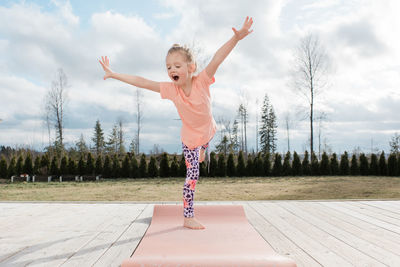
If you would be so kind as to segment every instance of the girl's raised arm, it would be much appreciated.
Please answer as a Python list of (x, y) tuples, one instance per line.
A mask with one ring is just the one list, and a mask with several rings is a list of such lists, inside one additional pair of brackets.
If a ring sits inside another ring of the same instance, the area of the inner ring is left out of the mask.
[(160, 92), (160, 83), (146, 79), (142, 77), (116, 73), (112, 71), (109, 65), (109, 60), (106, 55), (106, 57), (102, 56), (102, 60), (99, 60), (99, 61), (103, 68), (105, 72), (104, 79), (105, 80), (108, 78), (113, 78), (121, 81), (135, 86), (138, 87), (151, 90), (156, 92)]
[(216, 71), (221, 63), (222, 63), (239, 41), (241, 40), (252, 32), (254, 30), (250, 30), (251, 27), (254, 19), (247, 17), (242, 27), (239, 31), (234, 28), (231, 29), (234, 31), (234, 36), (219, 49), (215, 54), (211, 61), (205, 69), (209, 77), (213, 77), (215, 75)]

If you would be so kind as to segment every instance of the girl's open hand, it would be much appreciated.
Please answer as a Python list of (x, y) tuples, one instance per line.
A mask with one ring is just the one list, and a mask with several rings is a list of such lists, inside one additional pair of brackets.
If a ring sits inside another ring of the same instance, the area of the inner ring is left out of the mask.
[(233, 27), (232, 30), (233, 30), (235, 35), (238, 40), (241, 40), (252, 32), (254, 31), (250, 29), (253, 23), (253, 19), (251, 17), (250, 20), (248, 16), (247, 16), (245, 21), (242, 27), (239, 31), (237, 30)]
[(105, 72), (104, 79), (105, 81), (108, 77), (109, 79), (113, 73), (114, 72), (110, 69), (109, 64), (109, 60), (106, 55), (105, 58), (102, 55), (102, 60), (99, 60), (99, 61), (103, 68)]

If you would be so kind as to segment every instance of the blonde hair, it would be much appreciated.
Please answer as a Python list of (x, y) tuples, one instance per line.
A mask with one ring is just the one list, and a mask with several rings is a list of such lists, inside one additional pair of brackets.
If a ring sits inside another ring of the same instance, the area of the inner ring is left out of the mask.
[(187, 62), (191, 64), (195, 64), (195, 69), (197, 69), (197, 65), (194, 59), (193, 53), (191, 51), (187, 46), (182, 46), (178, 44), (174, 44), (168, 51), (167, 56), (176, 52), (178, 52), (182, 54), (185, 57), (186, 61)]

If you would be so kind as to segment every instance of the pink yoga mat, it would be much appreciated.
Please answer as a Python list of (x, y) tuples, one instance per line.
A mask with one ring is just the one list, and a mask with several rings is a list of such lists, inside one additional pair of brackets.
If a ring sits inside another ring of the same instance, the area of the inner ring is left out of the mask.
[(132, 256), (122, 263), (122, 267), (148, 267), (152, 266), (163, 267), (219, 267), (223, 266), (242, 267), (296, 267), (295, 262), (291, 259), (277, 254), (248, 222), (242, 205), (218, 205), (210, 206), (204, 205), (194, 206), (195, 218), (207, 229), (199, 230), (194, 230), (183, 227), (183, 205), (155, 205), (151, 224)]

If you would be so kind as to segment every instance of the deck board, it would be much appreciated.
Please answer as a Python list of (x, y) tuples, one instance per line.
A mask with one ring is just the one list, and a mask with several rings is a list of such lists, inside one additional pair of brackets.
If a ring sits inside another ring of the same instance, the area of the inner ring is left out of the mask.
[[(182, 205), (182, 202), (164, 202), (96, 202), (92, 203), (60, 202), (0, 202), (0, 266), (119, 266), (125, 258), (130, 257), (144, 235), (150, 223), (154, 204)], [(243, 205), (249, 222), (268, 244), (280, 254), (294, 259), (300, 266), (400, 266), (400, 201), (386, 200), (363, 201), (195, 201), (195, 205)]]

